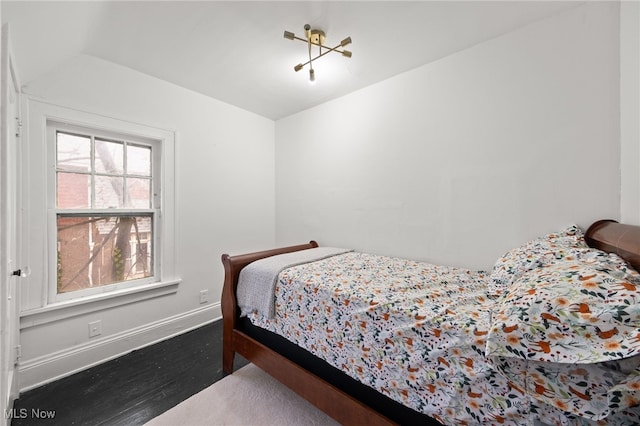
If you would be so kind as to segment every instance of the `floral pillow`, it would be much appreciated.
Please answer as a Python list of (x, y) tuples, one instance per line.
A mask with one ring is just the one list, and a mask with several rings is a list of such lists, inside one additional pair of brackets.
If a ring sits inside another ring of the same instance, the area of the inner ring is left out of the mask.
[(486, 351), (487, 356), (517, 357), (528, 360), (569, 363), (592, 363), (625, 358), (640, 353), (640, 274), (630, 267), (619, 256), (594, 249), (573, 249), (571, 258), (526, 272), (520, 277), (502, 297), (496, 307), (488, 337)]
[(546, 235), (530, 241), (509, 251), (499, 258), (493, 268), (488, 284), (488, 293), (495, 295), (499, 295), (508, 290), (512, 283), (528, 271), (550, 264), (558, 262), (571, 255), (571, 250), (577, 248), (588, 248), (582, 229), (574, 224), (560, 232)]

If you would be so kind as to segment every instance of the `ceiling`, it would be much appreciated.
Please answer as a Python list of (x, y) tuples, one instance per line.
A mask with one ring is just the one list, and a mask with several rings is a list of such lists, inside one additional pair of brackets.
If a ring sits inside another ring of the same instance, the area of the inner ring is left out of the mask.
[[(26, 85), (77, 55), (86, 54), (119, 64), (217, 99), (275, 120), (295, 113), (425, 64), (544, 18), (582, 4), (575, 1), (346, 1), (106, 1), (4, 1), (0, 2), (2, 21), (10, 23), (10, 36), (18, 73), (22, 83)], [(354, 53), (350, 59), (331, 53), (314, 62), (317, 84), (309, 85), (308, 68), (296, 73), (292, 67), (309, 59), (305, 43), (283, 39), (284, 29), (303, 37), (303, 26), (307, 23), (326, 32), (326, 44), (334, 46), (349, 35), (354, 42), (346, 48)]]

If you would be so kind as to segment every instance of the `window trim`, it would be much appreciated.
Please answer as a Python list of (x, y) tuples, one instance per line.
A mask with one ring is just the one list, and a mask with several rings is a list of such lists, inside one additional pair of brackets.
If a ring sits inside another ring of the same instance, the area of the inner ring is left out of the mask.
[(67, 301), (54, 303), (41, 308), (33, 309), (24, 312), (21, 316), (21, 329), (37, 326), (97, 311), (139, 302), (145, 300), (172, 294), (176, 293), (181, 280), (177, 279), (167, 281), (152, 283), (121, 290), (116, 290), (109, 292)]
[[(25, 159), (24, 176), (30, 190), (24, 196), (29, 200), (28, 204), (25, 234), (28, 245), (27, 261), (31, 270), (31, 275), (25, 279), (21, 299), (22, 317), (38, 312), (46, 316), (51, 311), (59, 312), (61, 308), (69, 308), (69, 315), (74, 316), (74, 306), (81, 304), (90, 309), (103, 309), (101, 300), (110, 305), (127, 302), (129, 294), (135, 294), (135, 300), (157, 297), (157, 288), (167, 288), (167, 293), (176, 292), (180, 279), (175, 272), (175, 143), (176, 135), (174, 131), (53, 104), (28, 97), (25, 101), (29, 112), (29, 124), (25, 140), (28, 144), (28, 154)], [(51, 256), (51, 247), (57, 241), (55, 199), (55, 146), (51, 146), (48, 137), (48, 124), (51, 122), (91, 129), (111, 135), (130, 136), (136, 139), (159, 141), (159, 149), (155, 150), (161, 161), (155, 163), (160, 169), (159, 175), (161, 192), (155, 192), (159, 198), (153, 205), (160, 210), (156, 214), (155, 250), (156, 264), (153, 282), (141, 283), (117, 289), (111, 286), (103, 286), (106, 291), (92, 295), (83, 295), (67, 300), (56, 299), (57, 264), (56, 256)], [(50, 161), (53, 154), (54, 162)], [(45, 317), (40, 320), (47, 322)]]

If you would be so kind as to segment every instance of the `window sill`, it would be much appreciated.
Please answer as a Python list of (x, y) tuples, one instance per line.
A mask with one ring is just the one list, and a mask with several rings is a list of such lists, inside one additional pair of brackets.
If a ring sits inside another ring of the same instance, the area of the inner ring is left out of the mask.
[(21, 313), (20, 322), (20, 326), (21, 330), (97, 311), (125, 305), (158, 297), (176, 293), (181, 280), (178, 279), (169, 281), (149, 284), (139, 286), (62, 302), (53, 303), (41, 308), (32, 309)]

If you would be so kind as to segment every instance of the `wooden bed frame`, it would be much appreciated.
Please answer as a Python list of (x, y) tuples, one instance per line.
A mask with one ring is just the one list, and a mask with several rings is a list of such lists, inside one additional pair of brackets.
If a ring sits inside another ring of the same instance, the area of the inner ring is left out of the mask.
[[(223, 371), (227, 374), (232, 374), (235, 353), (239, 354), (262, 369), (340, 423), (345, 424), (390, 425), (396, 423), (350, 394), (328, 382), (245, 332), (240, 322), (240, 311), (237, 306), (236, 291), (240, 270), (251, 262), (271, 256), (318, 247), (314, 240), (309, 243), (234, 256), (226, 254), (222, 255), (225, 273), (221, 304), (223, 319)], [(610, 220), (601, 220), (592, 224), (584, 235), (589, 246), (617, 254), (627, 260), (636, 270), (640, 270), (640, 226), (626, 225)]]

